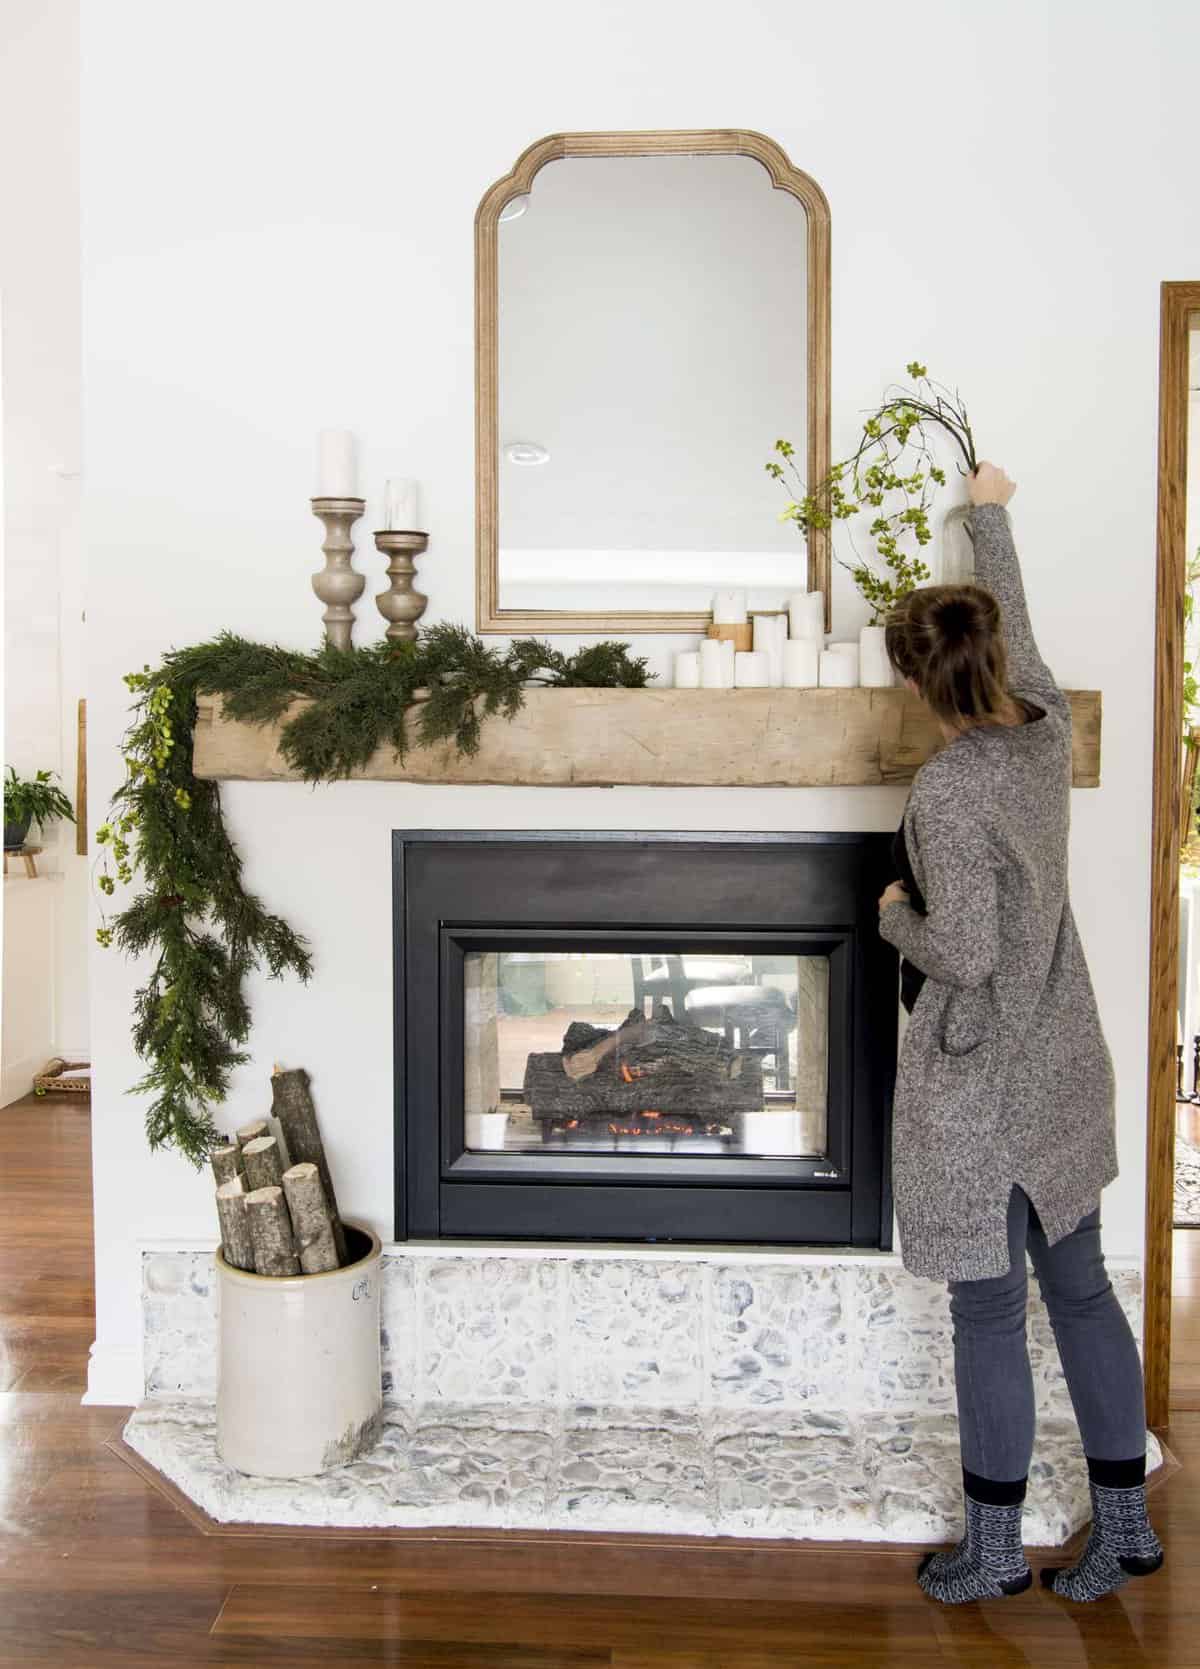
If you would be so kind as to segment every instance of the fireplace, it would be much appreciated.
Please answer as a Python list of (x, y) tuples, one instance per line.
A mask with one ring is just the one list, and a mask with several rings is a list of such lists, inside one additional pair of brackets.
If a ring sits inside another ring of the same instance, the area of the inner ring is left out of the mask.
[(414, 831), (394, 835), (396, 1238), (476, 1237), (890, 1245), (891, 1212), (886, 1151), (895, 1063), (896, 962), (877, 932), (876, 899), (889, 877), (887, 837), (871, 834), (483, 833)]

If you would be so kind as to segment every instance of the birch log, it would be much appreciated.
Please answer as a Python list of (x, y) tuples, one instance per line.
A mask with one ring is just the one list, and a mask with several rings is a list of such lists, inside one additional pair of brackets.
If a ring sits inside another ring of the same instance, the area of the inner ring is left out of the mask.
[(246, 1196), (241, 1176), (236, 1176), (216, 1189), (216, 1198), (223, 1253), (226, 1262), (235, 1267), (247, 1270), (255, 1270), (255, 1259), (246, 1205)]
[(283, 1169), (276, 1139), (268, 1134), (249, 1140), (241, 1150), (247, 1191), (253, 1191), (280, 1186)]
[(211, 1151), (210, 1162), (216, 1182), (220, 1186), (239, 1177), (241, 1173), (240, 1147), (235, 1143), (216, 1147)]
[(251, 1122), (236, 1131), (236, 1139), (239, 1147), (243, 1148), (250, 1141), (270, 1134), (269, 1126), (265, 1118)]
[(271, 1078), (273, 1100), (272, 1113), (281, 1127), (292, 1167), (310, 1162), (317, 1166), (331, 1217), (333, 1234), (339, 1268), (347, 1262), (346, 1242), (335, 1192), (324, 1149), (309, 1085), (309, 1074), (303, 1068), (286, 1071), (276, 1071)]
[(295, 1240), (303, 1273), (310, 1274), (328, 1272), (339, 1268), (339, 1263), (333, 1233), (333, 1223), (317, 1166), (309, 1161), (292, 1167), (283, 1174), (282, 1183), (291, 1218)]
[(246, 1208), (253, 1245), (255, 1271), (260, 1275), (279, 1277), (298, 1275), (302, 1272), (296, 1252), (289, 1215), (281, 1186), (272, 1186), (245, 1194)]

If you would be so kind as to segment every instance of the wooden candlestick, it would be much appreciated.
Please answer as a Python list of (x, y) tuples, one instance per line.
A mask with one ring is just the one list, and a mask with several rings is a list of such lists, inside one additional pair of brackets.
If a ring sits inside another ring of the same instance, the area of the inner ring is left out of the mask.
[(365, 511), (365, 501), (358, 498), (319, 497), (311, 499), (312, 511), (324, 524), (326, 535), (322, 548), (326, 559), (325, 568), (312, 576), (312, 587), (319, 600), (326, 604), (323, 616), (326, 640), (331, 646), (344, 650), (350, 650), (354, 616), (352, 604), (362, 595), (366, 578), (351, 567), (354, 545), (350, 529)]
[(373, 534), (377, 548), (389, 556), (387, 572), (390, 577), (390, 587), (377, 595), (376, 602), (381, 614), (390, 622), (385, 635), (390, 640), (414, 640), (417, 636), (416, 622), (424, 614), (428, 598), (413, 587), (416, 568), (415, 557), (424, 552), (428, 543), (428, 534), (423, 532), (383, 530)]

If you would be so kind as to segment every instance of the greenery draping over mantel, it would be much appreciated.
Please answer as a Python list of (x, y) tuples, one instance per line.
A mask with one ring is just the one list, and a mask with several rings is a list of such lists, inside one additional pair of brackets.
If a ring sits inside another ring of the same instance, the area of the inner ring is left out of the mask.
[(315, 784), (345, 778), (387, 745), (403, 757), (409, 744), (406, 717), (417, 708), (416, 739), (422, 745), (450, 740), (464, 754), (477, 752), (482, 721), (493, 714), (510, 718), (521, 708), (528, 683), (559, 687), (642, 687), (647, 683), (646, 660), (630, 656), (626, 643), (602, 642), (566, 656), (543, 641), (524, 638), (494, 649), (460, 626), (440, 623), (408, 642), (305, 654), (223, 633), (213, 641), (169, 652), (159, 667), (125, 677), (135, 700), (124, 747), (126, 776), (96, 837), (102, 850), (97, 885), (107, 898), (121, 885), (140, 887), (130, 903), (98, 928), (99, 943), (153, 958), (147, 981), (136, 993), (133, 1038), (147, 1071), (131, 1093), (149, 1095), (146, 1131), (152, 1148), (173, 1148), (201, 1165), (217, 1135), (212, 1111), (226, 1097), (231, 1071), (245, 1061), (251, 1018), (243, 983), (254, 967), (308, 981), (314, 964), (307, 942), (243, 885), (241, 859), (225, 828), (218, 785), (193, 776), (192, 752), (197, 696), (218, 695), (232, 718), (256, 724), (277, 723), (300, 697), (307, 703), (283, 725), (280, 748), (304, 779)]

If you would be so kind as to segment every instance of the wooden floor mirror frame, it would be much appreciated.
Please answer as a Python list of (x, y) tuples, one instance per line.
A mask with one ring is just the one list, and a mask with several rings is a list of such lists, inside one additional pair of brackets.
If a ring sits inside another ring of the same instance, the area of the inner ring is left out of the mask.
[(1147, 1168), (1144, 1279), (1144, 1362), (1148, 1424), (1159, 1428), (1169, 1421), (1170, 1393), (1174, 1162), (1178, 979), (1182, 700), (1184, 648), (1189, 331), (1191, 319), (1200, 313), (1200, 282), (1164, 282), (1161, 291), (1156, 610), (1147, 1099)]
[[(524, 151), (510, 173), (490, 187), (480, 203), (475, 219), (477, 629), (482, 633), (612, 632), (631, 633), (703, 633), (712, 616), (706, 613), (623, 610), (581, 612), (501, 608), (499, 581), (499, 435), (498, 431), (499, 309), (498, 232), (500, 212), (508, 202), (531, 191), (536, 174), (548, 163), (562, 158), (724, 154), (748, 156), (762, 164), (776, 188), (788, 191), (803, 204), (807, 217), (806, 377), (807, 442), (806, 477), (811, 485), (824, 479), (830, 463), (830, 214), (828, 202), (818, 183), (794, 165), (776, 141), (746, 130), (698, 130), (694, 131), (561, 133), (542, 139)], [(808, 536), (808, 589), (824, 591), (828, 631), (830, 603), (830, 552), (828, 532), (820, 529)], [(799, 547), (796, 590), (803, 589), (804, 555)]]

